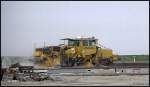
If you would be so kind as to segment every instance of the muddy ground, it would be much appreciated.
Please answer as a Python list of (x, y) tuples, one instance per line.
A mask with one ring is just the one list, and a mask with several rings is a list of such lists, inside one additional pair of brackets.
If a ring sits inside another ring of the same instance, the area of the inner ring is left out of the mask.
[(71, 85), (76, 86), (149, 86), (149, 75), (131, 75), (133, 76), (129, 75), (128, 76), (126, 75), (121, 75), (119, 76), (62, 76), (63, 80), (61, 81), (53, 81), (49, 80), (41, 81), (32, 82), (32, 81), (25, 82), (13, 81), (5, 82), (1, 82), (1, 85), (4, 86), (73, 86)]

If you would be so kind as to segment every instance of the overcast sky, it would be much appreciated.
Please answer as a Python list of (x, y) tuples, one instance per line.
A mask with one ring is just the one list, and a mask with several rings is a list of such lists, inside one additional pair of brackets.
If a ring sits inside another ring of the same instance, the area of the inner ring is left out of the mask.
[(67, 37), (86, 36), (94, 36), (99, 39), (100, 44), (104, 45), (106, 47), (110, 48), (117, 54), (149, 54), (149, 2), (147, 1), (105, 1), (107, 2), (101, 1), (47, 1), (18, 1), (1, 1), (1, 56), (32, 56), (34, 48), (34, 43), (36, 43), (36, 47), (43, 46), (44, 40), (47, 45), (57, 45), (61, 43), (60, 39)]

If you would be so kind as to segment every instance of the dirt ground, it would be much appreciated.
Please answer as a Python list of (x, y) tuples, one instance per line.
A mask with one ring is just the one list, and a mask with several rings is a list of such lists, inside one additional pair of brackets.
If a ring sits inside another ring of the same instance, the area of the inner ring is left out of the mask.
[(121, 75), (119, 76), (63, 76), (63, 81), (53, 81), (49, 80), (33, 82), (29, 81), (30, 82), (18, 82), (20, 81), (1, 82), (2, 87), (3, 86), (73, 86), (71, 85), (76, 86), (149, 86), (149, 75), (131, 75), (133, 76), (129, 75), (128, 76), (126, 75)]

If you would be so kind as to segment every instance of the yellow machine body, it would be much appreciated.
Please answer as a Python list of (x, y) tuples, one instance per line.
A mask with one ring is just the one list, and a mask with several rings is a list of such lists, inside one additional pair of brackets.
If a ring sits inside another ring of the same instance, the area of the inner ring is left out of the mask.
[(69, 38), (61, 39), (65, 41), (67, 40), (67, 44), (63, 44), (63, 46), (58, 46), (59, 48), (59, 50), (53, 50), (54, 47), (53, 46), (49, 47), (47, 47), (48, 49), (48, 51), (44, 52), (44, 50), (35, 50), (34, 55), (34, 57), (39, 59), (43, 61), (41, 62), (47, 66), (54, 66), (58, 65), (65, 66), (72, 66), (70, 67), (76, 66), (80, 66), (91, 67), (102, 64), (108, 64), (106, 65), (113, 63), (113, 62), (118, 60), (117, 55), (114, 55), (112, 50), (111, 49), (103, 48), (99, 46), (98, 45), (98, 39), (96, 39), (92, 37), (93, 38), (74, 38), (76, 39)]
[(46, 53), (42, 48), (38, 48), (34, 51), (33, 55), (35, 58), (36, 62), (42, 65), (52, 67), (58, 65), (60, 65), (60, 56), (58, 51), (54, 51), (53, 48), (54, 47), (44, 47), (47, 48), (48, 51)]
[[(90, 67), (96, 65), (96, 63), (100, 65), (101, 64), (105, 64), (107, 65), (113, 63), (115, 61), (117, 61), (117, 56), (114, 55), (112, 50), (110, 49), (104, 48), (97, 46), (97, 39), (93, 38), (77, 38), (75, 39), (67, 38), (62, 40), (67, 40), (68, 42), (68, 44), (64, 47), (66, 48), (64, 55), (66, 56), (63, 59), (64, 63), (65, 62), (64, 66), (75, 66), (77, 62), (82, 61), (82, 63), (76, 65), (82, 65), (85, 66), (90, 65)], [(69, 65), (68, 63), (69, 61)], [(70, 63), (71, 62), (73, 63)]]

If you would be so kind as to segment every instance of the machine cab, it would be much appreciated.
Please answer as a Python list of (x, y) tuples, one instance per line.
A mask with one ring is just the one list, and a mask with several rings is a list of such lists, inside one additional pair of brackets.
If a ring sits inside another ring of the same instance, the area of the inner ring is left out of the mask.
[(66, 49), (68, 49), (68, 54), (72, 52), (71, 51), (70, 47), (71, 48), (76, 50), (75, 51), (71, 53), (77, 53), (75, 54), (80, 55), (84, 55), (82, 56), (90, 55), (96, 53), (97, 40), (99, 40), (94, 38), (95, 37), (86, 38), (80, 37), (82, 38), (66, 38), (61, 40), (64, 40), (64, 44)]
[(84, 46), (85, 47), (95, 47), (97, 44), (97, 38), (96, 40), (93, 36), (92, 38), (68, 38), (62, 39), (60, 40), (64, 40), (64, 45), (68, 46), (69, 47), (74, 47), (72, 46), (80, 47)]

